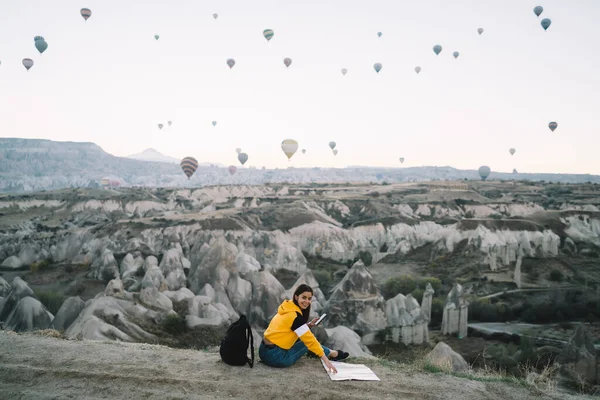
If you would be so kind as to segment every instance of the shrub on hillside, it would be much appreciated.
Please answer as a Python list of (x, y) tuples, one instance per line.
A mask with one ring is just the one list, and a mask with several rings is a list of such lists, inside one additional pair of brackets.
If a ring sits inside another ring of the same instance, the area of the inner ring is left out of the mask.
[(412, 293), (415, 298), (420, 301), (422, 297), (422, 294), (429, 282), (431, 284), (436, 294), (440, 294), (442, 290), (442, 284), (440, 279), (432, 277), (428, 277), (420, 279), (416, 279), (408, 275), (402, 275), (388, 279), (384, 284), (382, 290), (382, 295), (387, 299), (395, 297), (397, 294), (401, 293), (405, 295)]
[(554, 282), (562, 282), (564, 278), (564, 276), (562, 272), (559, 270), (555, 269), (551, 271), (549, 275), (549, 279)]
[(169, 314), (163, 323), (163, 327), (165, 331), (173, 335), (183, 334), (187, 331), (187, 327), (185, 317), (183, 317), (178, 314)]
[(35, 294), (40, 302), (54, 315), (57, 313), (65, 299), (62, 293), (57, 292), (53, 291), (34, 291)]

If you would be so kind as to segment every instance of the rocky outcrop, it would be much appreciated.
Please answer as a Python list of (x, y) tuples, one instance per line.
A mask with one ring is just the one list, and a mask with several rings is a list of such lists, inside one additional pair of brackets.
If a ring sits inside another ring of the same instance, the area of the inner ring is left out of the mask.
[(149, 308), (160, 311), (169, 311), (173, 310), (173, 306), (172, 302), (166, 295), (161, 292), (154, 286), (143, 288), (140, 292), (139, 299), (142, 304)]
[(426, 288), (423, 294), (423, 297), (421, 305), (422, 312), (428, 322), (431, 321), (431, 312), (433, 295), (435, 292), (431, 284), (432, 283), (427, 283)]
[(196, 296), (190, 300), (188, 314), (186, 317), (187, 326), (191, 328), (198, 326), (214, 326), (227, 325), (240, 317), (235, 313), (231, 313), (223, 304), (215, 303), (208, 296)]
[(12, 330), (18, 332), (46, 329), (50, 324), (54, 317), (38, 300), (32, 297), (23, 297), (18, 302), (5, 322), (5, 329)]
[(16, 256), (10, 256), (3, 261), (1, 265), (2, 268), (14, 270), (21, 268), (25, 264)]
[(73, 296), (75, 297), (70, 297), (64, 301), (56, 315), (50, 325), (50, 328), (57, 330), (62, 331), (66, 330), (72, 324), (82, 311), (85, 307), (85, 302), (78, 296)]
[(469, 365), (460, 354), (456, 353), (452, 348), (443, 342), (439, 342), (431, 352), (426, 357), (426, 363), (433, 366), (448, 372), (463, 372), (469, 370)]
[(443, 313), (442, 328), (442, 332), (444, 335), (457, 334), (459, 338), (467, 337), (468, 309), (468, 303), (464, 298), (462, 286), (459, 284), (455, 284), (447, 297)]
[(163, 257), (159, 267), (166, 279), (168, 290), (174, 291), (186, 286), (186, 277), (184, 269), (184, 263), (189, 266), (189, 261), (185, 258), (180, 250), (176, 249), (170, 249), (163, 254)]
[(115, 278), (119, 277), (119, 269), (116, 261), (112, 252), (108, 249), (103, 249), (99, 258), (95, 258), (92, 264), (92, 269), (89, 275), (94, 279), (101, 280), (107, 282)]
[(33, 298), (37, 300), (37, 297), (25, 281), (18, 277), (15, 277), (11, 285), (11, 290), (9, 294), (4, 298), (0, 304), (0, 321), (7, 321), (8, 317), (13, 311), (21, 299), (28, 297)]
[(385, 300), (380, 294), (373, 278), (364, 265), (362, 261), (357, 261), (341, 281), (337, 284), (325, 306), (324, 312), (332, 317), (325, 320), (326, 326), (334, 326), (341, 325), (346, 326), (362, 335), (382, 330), (386, 327), (385, 306)]
[(1, 276), (0, 279), (0, 297), (3, 297), (8, 296), (11, 290), (11, 287), (9, 283), (5, 281)]
[(118, 340), (130, 342), (149, 342), (153, 343), (157, 341), (157, 337), (143, 329), (133, 321), (143, 321), (147, 324), (153, 324), (160, 323), (166, 314), (162, 314), (156, 311), (150, 310), (138, 303), (109, 296), (100, 296), (90, 302), (65, 332), (65, 337), (73, 339), (104, 340)]
[(401, 342), (407, 345), (412, 344), (420, 344), (429, 342), (428, 324), (428, 320), (422, 311), (416, 299), (410, 294), (406, 296), (399, 294), (393, 298), (386, 301), (386, 307), (385, 312), (387, 320), (386, 339), (395, 343)]
[(249, 320), (251, 324), (255, 324), (262, 327), (267, 327), (271, 319), (277, 312), (278, 307), (285, 298), (285, 289), (277, 279), (268, 271), (262, 271), (253, 275), (251, 281), (253, 290), (252, 295), (252, 302), (250, 307)]
[(134, 278), (137, 274), (143, 267), (145, 260), (139, 255), (135, 257), (130, 253), (128, 253), (121, 262), (120, 269), (120, 273), (121, 279)]
[(374, 358), (369, 350), (361, 341), (361, 337), (355, 332), (344, 326), (337, 326), (337, 327), (326, 329), (327, 339), (322, 343), (327, 347), (333, 350), (342, 350), (349, 353), (351, 357)]

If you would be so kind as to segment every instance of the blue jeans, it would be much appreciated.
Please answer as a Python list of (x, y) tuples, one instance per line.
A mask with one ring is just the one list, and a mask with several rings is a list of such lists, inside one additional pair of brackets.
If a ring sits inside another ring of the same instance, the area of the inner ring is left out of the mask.
[[(290, 366), (297, 362), (300, 358), (308, 352), (308, 349), (304, 343), (299, 339), (288, 351), (275, 345), (265, 345), (262, 340), (259, 349), (259, 358), (268, 366), (281, 368)], [(331, 350), (321, 345), (327, 357)]]

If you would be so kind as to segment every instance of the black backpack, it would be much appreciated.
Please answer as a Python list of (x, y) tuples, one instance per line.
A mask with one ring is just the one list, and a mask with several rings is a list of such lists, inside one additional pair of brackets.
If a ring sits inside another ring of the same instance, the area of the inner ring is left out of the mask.
[[(220, 352), (221, 358), (226, 364), (237, 366), (244, 366), (247, 362), (252, 369), (254, 362), (254, 350), (252, 329), (245, 315), (241, 315), (239, 320), (230, 325), (226, 332), (225, 336), (222, 340), (220, 346)], [(251, 360), (247, 355), (247, 351), (249, 344), (251, 349)]]

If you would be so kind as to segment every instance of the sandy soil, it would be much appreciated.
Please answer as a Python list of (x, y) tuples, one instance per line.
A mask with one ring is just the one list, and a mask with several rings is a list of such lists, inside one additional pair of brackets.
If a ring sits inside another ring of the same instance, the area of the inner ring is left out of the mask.
[(305, 358), (288, 369), (274, 369), (257, 362), (254, 368), (229, 366), (221, 362), (216, 348), (208, 352), (174, 349), (157, 345), (86, 341), (70, 341), (49, 337), (0, 331), (0, 399), (97, 399), (116, 398), (137, 399), (226, 399), (285, 399), (289, 398), (334, 399), (529, 399), (551, 398), (560, 399), (578, 398), (559, 393), (543, 394), (526, 387), (499, 382), (487, 383), (441, 374), (431, 374), (420, 372), (401, 372), (376, 361), (368, 364), (382, 381), (378, 382), (332, 382), (318, 360)]

